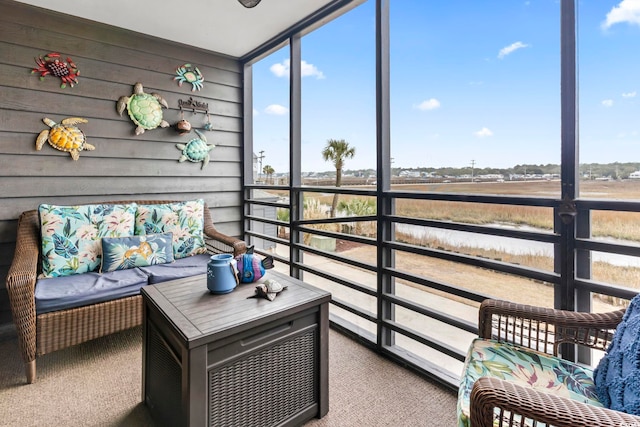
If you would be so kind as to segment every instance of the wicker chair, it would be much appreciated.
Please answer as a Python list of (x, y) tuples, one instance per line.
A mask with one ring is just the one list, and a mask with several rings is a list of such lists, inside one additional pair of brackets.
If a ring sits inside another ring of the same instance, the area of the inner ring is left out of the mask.
[[(37, 210), (22, 212), (19, 218), (15, 253), (6, 282), (11, 310), (16, 328), (28, 383), (32, 383), (36, 376), (36, 357), (142, 324), (142, 300), (140, 295), (75, 308), (36, 315), (34, 292), (37, 277), (41, 269), (41, 262), (40, 224)], [(232, 252), (236, 255), (246, 251), (245, 241), (220, 233), (214, 226), (209, 209), (205, 204), (204, 215), (204, 232), (209, 252)], [(105, 204), (124, 204), (128, 203), (149, 204), (171, 203), (176, 201), (157, 200), (101, 201)]]
[[(624, 314), (624, 310), (605, 313), (590, 313), (565, 311), (531, 306), (495, 300), (486, 300), (481, 305), (479, 317), (479, 333), (481, 338), (492, 339), (525, 347), (557, 356), (559, 345), (563, 343), (577, 344), (596, 349), (605, 350), (611, 341), (616, 328)], [(581, 427), (608, 426), (623, 427), (640, 426), (640, 417), (583, 403), (555, 395), (526, 388), (505, 380), (491, 377), (482, 377), (474, 383), (471, 394), (470, 421), (473, 427), (494, 427), (496, 409), (510, 415), (506, 417), (499, 416), (503, 423), (499, 426), (543, 425)], [(527, 419), (538, 423), (520, 424), (521, 419)]]

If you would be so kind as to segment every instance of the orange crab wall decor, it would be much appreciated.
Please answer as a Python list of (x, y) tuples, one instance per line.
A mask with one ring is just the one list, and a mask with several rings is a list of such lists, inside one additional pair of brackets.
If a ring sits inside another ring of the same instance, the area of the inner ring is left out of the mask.
[(48, 54), (34, 59), (38, 67), (31, 70), (31, 74), (40, 73), (40, 80), (44, 80), (45, 76), (50, 74), (61, 79), (61, 88), (66, 88), (68, 83), (72, 88), (76, 84), (78, 84), (78, 77), (80, 73), (76, 65), (71, 58), (67, 57), (66, 61), (62, 60), (60, 53), (52, 52)]

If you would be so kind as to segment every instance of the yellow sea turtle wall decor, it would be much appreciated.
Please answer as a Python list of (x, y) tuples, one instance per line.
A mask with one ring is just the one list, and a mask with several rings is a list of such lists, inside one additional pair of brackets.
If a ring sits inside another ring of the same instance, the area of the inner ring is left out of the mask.
[(74, 161), (78, 161), (80, 151), (85, 150), (91, 151), (96, 148), (92, 145), (87, 143), (86, 135), (75, 125), (79, 123), (87, 123), (88, 120), (81, 118), (65, 118), (59, 124), (46, 117), (41, 120), (51, 129), (46, 129), (40, 132), (36, 141), (36, 150), (40, 151), (46, 140), (54, 148), (61, 151), (69, 152)]

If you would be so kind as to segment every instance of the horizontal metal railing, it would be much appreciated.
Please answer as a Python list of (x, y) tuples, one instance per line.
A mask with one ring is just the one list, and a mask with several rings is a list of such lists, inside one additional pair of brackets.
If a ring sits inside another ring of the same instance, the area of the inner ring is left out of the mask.
[[(295, 220), (287, 222), (251, 215), (246, 216), (248, 222), (259, 222), (285, 227), (292, 233), (303, 233), (376, 246), (376, 239), (352, 234), (316, 229), (315, 225), (374, 221), (391, 225), (403, 224), (492, 236), (505, 237), (532, 242), (540, 242), (559, 246), (565, 237), (556, 232), (526, 231), (483, 225), (409, 217), (393, 214)], [(392, 204), (401, 199), (506, 205), (551, 208), (550, 214), (557, 215), (561, 204), (559, 199), (519, 196), (478, 195), (397, 191), (382, 191), (337, 187), (292, 187), (254, 186), (248, 188), (276, 189), (302, 193), (323, 193), (387, 198)], [(318, 256), (375, 274), (379, 277), (390, 277), (411, 284), (419, 289), (441, 292), (476, 303), (492, 296), (421, 276), (390, 266), (383, 266), (367, 263), (300, 243), (247, 230), (245, 235), (261, 238), (275, 243), (286, 244), (293, 250)], [(560, 273), (496, 260), (401, 242), (393, 239), (382, 243), (378, 250), (386, 249), (401, 253), (411, 253), (548, 283), (556, 288), (562, 284)], [(379, 295), (376, 290), (328, 271), (299, 262), (292, 263), (283, 257), (282, 261), (294, 266), (297, 270), (315, 275), (349, 289), (384, 301), (473, 334), (477, 334), (477, 324), (391, 293)], [(335, 297), (331, 304), (360, 318), (433, 349), (458, 361), (464, 360), (465, 351), (430, 336), (428, 332), (417, 330), (357, 306), (353, 302)], [(399, 348), (378, 346), (378, 350), (385, 352), (391, 357), (400, 359), (420, 371), (428, 371), (450, 386), (457, 387), (454, 376), (428, 361), (420, 360), (416, 355)], [(640, 257), (640, 246), (606, 242), (590, 238), (573, 238), (575, 251), (594, 251)], [(622, 286), (599, 282), (591, 279), (572, 277), (576, 290), (603, 294), (628, 300), (637, 294), (636, 290)], [(578, 212), (600, 210), (640, 212), (640, 203), (633, 201), (577, 200)], [(331, 316), (332, 321), (341, 329), (348, 330), (370, 343), (371, 335), (348, 321)], [(289, 204), (246, 199), (246, 206), (259, 205), (291, 209)]]
[(490, 269), (501, 272), (520, 276), (536, 280), (539, 280), (551, 283), (556, 283), (560, 280), (557, 274), (550, 272), (489, 259), (474, 256), (455, 253), (444, 250), (434, 249), (413, 245), (394, 242), (386, 242), (385, 246), (393, 249), (416, 254), (429, 256), (440, 259), (477, 267)]

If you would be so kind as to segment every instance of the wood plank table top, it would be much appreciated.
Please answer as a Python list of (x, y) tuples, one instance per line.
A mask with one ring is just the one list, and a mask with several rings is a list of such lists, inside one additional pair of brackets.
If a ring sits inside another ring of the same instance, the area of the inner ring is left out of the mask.
[(262, 323), (267, 316), (272, 321), (329, 302), (331, 298), (330, 293), (276, 271), (269, 271), (267, 277), (276, 280), (288, 288), (277, 295), (273, 302), (263, 298), (248, 298), (255, 294), (256, 283), (241, 284), (228, 294), (213, 294), (208, 292), (206, 274), (143, 287), (141, 291), (143, 298), (156, 307), (172, 324), (184, 340), (183, 344), (189, 349), (208, 342), (221, 339), (251, 328)]

